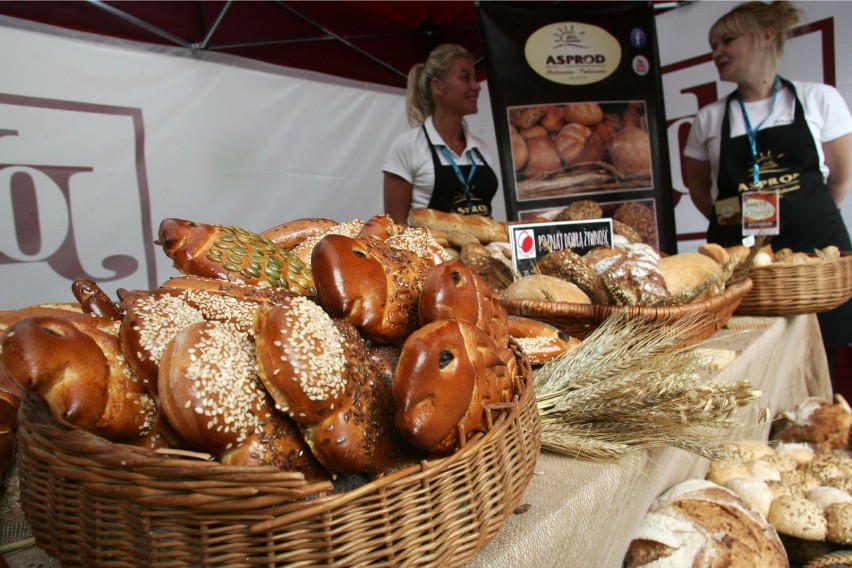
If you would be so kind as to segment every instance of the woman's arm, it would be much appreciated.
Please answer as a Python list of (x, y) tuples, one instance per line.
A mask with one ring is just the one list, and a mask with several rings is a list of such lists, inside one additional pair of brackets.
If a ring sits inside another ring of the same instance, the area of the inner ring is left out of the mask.
[(389, 215), (397, 225), (407, 225), (408, 216), (411, 206), (413, 186), (402, 178), (394, 174), (385, 172), (383, 185), (384, 205), (385, 213)]
[(684, 157), (683, 165), (686, 175), (690, 196), (697, 209), (710, 221), (712, 213), (711, 180), (711, 170), (709, 161), (702, 161), (691, 158)]
[(822, 145), (826, 164), (829, 169), (829, 175), (827, 183), (829, 191), (836, 203), (839, 207), (852, 186), (852, 132)]

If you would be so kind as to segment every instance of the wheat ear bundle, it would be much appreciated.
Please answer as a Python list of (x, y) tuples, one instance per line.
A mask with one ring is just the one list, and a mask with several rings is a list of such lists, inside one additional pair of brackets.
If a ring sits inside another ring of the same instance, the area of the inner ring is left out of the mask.
[(698, 374), (703, 364), (700, 356), (688, 348), (678, 347), (691, 330), (700, 323), (701, 314), (667, 322), (653, 321), (616, 314), (606, 320), (575, 349), (534, 371), (534, 386), (542, 427), (542, 448), (576, 457), (602, 460), (619, 459), (633, 449), (673, 446), (710, 458), (724, 457), (722, 432), (742, 426), (735, 418), (737, 410), (763, 394), (746, 381), (730, 384), (702, 382)]

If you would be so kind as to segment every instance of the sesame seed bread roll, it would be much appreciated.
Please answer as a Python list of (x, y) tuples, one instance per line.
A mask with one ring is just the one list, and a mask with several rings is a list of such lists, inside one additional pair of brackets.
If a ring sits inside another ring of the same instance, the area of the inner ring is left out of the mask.
[(312, 236), (318, 235), (331, 228), (339, 224), (337, 221), (326, 218), (301, 218), (282, 223), (261, 232), (259, 236), (266, 239), (287, 250), (293, 249), (308, 238)]
[(221, 295), (231, 296), (238, 299), (276, 302), (296, 294), (290, 290), (265, 286), (260, 286), (236, 282), (231, 282), (219, 279), (193, 276), (179, 276), (168, 279), (159, 288), (196, 291), (197, 290), (211, 292)]
[(452, 259), (451, 255), (445, 249), (434, 237), (431, 230), (424, 228), (418, 228), (408, 227), (399, 234), (390, 236), (385, 242), (389, 247), (397, 249), (411, 252), (425, 260), (428, 266), (434, 266)]
[(69, 426), (84, 429), (113, 441), (141, 443), (153, 433), (157, 414), (155, 401), (146, 391), (122, 355), (117, 334), (117, 322), (91, 315), (65, 317), (33, 316), (18, 321), (8, 328), (2, 339), (2, 362), (11, 378), (24, 390), (42, 396), (57, 420)]
[(513, 380), (505, 361), (498, 356), (498, 350), (493, 340), (484, 332), (470, 323), (457, 320), (436, 320), (415, 331), (403, 345), (393, 384), (393, 395), (396, 402), (396, 426), (405, 438), (414, 445), (433, 454), (447, 454), (462, 446), (466, 439), (459, 439), (459, 427), (463, 428), (466, 438), (484, 427), (484, 410), (487, 405), (506, 401), (511, 391), (507, 392), (504, 386)]
[(220, 322), (202, 321), (183, 327), (169, 343), (164, 351), (159, 376), (160, 405), (175, 433), (193, 450), (208, 453), (224, 463), (234, 465), (273, 465), (285, 471), (302, 471), (308, 479), (327, 478), (328, 474), (314, 459), (295, 425), (285, 416), (278, 412), (257, 376), (255, 350), (248, 334), (235, 330)]
[(183, 274), (290, 289), (298, 294), (313, 294), (314, 288), (310, 269), (305, 262), (284, 248), (254, 233), (235, 226), (212, 225), (174, 218), (167, 218), (160, 222), (157, 243), (173, 262), (174, 266)]
[(261, 378), (279, 410), (287, 413), (297, 424), (316, 458), (332, 472), (346, 474), (366, 473), (375, 476), (392, 471), (420, 457), (393, 429), (393, 401), (389, 385), (371, 365), (371, 357), (356, 328), (342, 321), (333, 321), (320, 307), (304, 298), (293, 298), (280, 305), (262, 307), (257, 314), (255, 334), (258, 367)]
[(342, 319), (355, 326), (364, 338), (383, 344), (400, 345), (417, 326), (417, 307), (422, 277), (428, 267), (425, 261), (414, 253), (389, 247), (384, 243), (367, 239), (356, 239), (340, 235), (327, 235), (314, 247), (311, 259), (318, 297), (321, 304), (332, 317)]

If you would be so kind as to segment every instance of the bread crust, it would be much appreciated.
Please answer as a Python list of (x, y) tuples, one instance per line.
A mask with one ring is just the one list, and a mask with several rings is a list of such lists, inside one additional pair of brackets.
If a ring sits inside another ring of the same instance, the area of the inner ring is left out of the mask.
[(508, 232), (502, 224), (493, 219), (479, 215), (463, 215), (456, 213), (444, 212), (427, 208), (414, 208), (409, 213), (409, 225), (415, 227), (424, 227), (441, 231), (448, 234), (455, 233), (460, 233), (472, 236), (479, 240), (481, 244), (487, 244), (493, 242), (508, 242)]
[(288, 221), (262, 231), (259, 236), (266, 239), (287, 250), (291, 250), (311, 236), (317, 235), (339, 224), (337, 221), (327, 218), (301, 218)]

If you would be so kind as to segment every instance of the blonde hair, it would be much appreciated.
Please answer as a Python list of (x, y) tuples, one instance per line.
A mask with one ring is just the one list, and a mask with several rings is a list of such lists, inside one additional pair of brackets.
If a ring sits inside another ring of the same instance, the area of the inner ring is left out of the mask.
[(720, 18), (710, 29), (708, 38), (711, 45), (715, 45), (726, 35), (737, 35), (751, 34), (755, 39), (759, 39), (767, 28), (773, 28), (776, 33), (772, 48), (776, 60), (781, 57), (789, 30), (800, 20), (800, 11), (787, 1), (781, 0), (768, 3), (757, 1), (747, 2), (736, 7)]
[(435, 112), (435, 102), (432, 95), (431, 82), (434, 77), (442, 78), (449, 69), (456, 58), (462, 57), (474, 63), (474, 56), (465, 48), (456, 44), (443, 44), (433, 49), (425, 63), (414, 64), (408, 75), (406, 97), (406, 110), (409, 126), (416, 127), (421, 125)]

